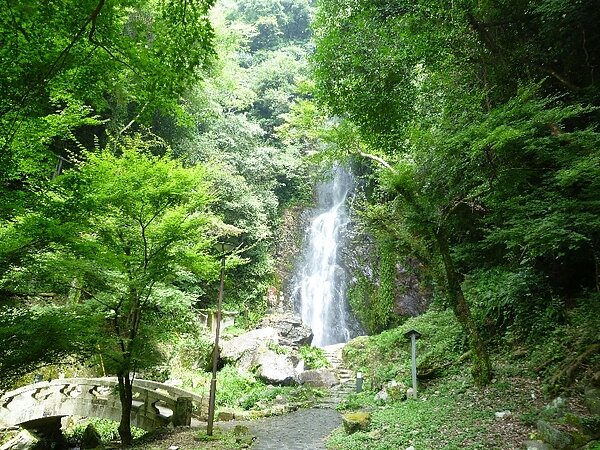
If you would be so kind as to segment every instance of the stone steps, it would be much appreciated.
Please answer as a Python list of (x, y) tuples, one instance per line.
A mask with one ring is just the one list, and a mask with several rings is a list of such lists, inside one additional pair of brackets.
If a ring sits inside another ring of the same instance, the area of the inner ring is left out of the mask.
[(339, 402), (351, 393), (355, 392), (356, 387), (355, 382), (355, 377), (356, 375), (354, 371), (344, 366), (342, 355), (342, 350), (345, 344), (336, 344), (338, 345), (323, 347), (324, 354), (331, 366), (331, 368), (341, 383), (329, 389), (329, 395), (321, 401), (319, 407), (322, 408), (330, 408), (335, 409)]

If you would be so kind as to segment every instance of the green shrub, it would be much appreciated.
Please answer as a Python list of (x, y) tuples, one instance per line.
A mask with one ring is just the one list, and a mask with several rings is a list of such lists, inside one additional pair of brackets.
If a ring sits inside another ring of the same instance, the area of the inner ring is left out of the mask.
[(336, 407), (337, 410), (342, 411), (348, 411), (364, 409), (364, 408), (376, 406), (376, 402), (374, 399), (374, 393), (370, 391), (363, 391), (359, 393), (351, 393), (341, 400)]
[(411, 361), (409, 340), (403, 335), (410, 329), (415, 329), (423, 335), (417, 342), (417, 365), (420, 372), (428, 371), (448, 366), (450, 362), (457, 360), (466, 350), (466, 341), (461, 328), (452, 312), (448, 310), (443, 311), (430, 311), (420, 316), (409, 319), (401, 326), (374, 336), (361, 336), (350, 341), (343, 350), (343, 358), (345, 362), (351, 369), (362, 372), (367, 386), (374, 390), (379, 390), (384, 383), (393, 379), (410, 384), (410, 367)]
[(317, 369), (330, 366), (330, 364), (326, 357), (323, 349), (316, 347), (307, 346), (303, 346), (299, 348), (299, 352), (300, 356), (304, 363), (306, 369)]
[(268, 342), (267, 346), (269, 350), (270, 350), (279, 355), (287, 354), (291, 351), (289, 347), (282, 346), (273, 342)]
[[(542, 376), (545, 390), (551, 395), (555, 395), (576, 382), (583, 384), (592, 384), (596, 374), (600, 371), (600, 342), (597, 331), (600, 327), (600, 294), (594, 293), (578, 300), (578, 306), (567, 313), (564, 324), (557, 326), (551, 330), (537, 334), (529, 339), (529, 350), (528, 361), (532, 372)], [(509, 334), (507, 341), (511, 344), (518, 341), (516, 337)]]
[(258, 389), (264, 389), (265, 385), (257, 379), (251, 374), (239, 372), (233, 365), (226, 365), (217, 373), (217, 390), (216, 403), (220, 406), (228, 406), (235, 407), (240, 406), (240, 400), (253, 390)]
[(463, 285), (465, 295), (469, 300), (472, 306), (472, 311), (476, 321), (486, 325), (482, 331), (489, 337), (507, 330), (520, 338), (525, 338), (553, 328), (564, 319), (565, 308), (563, 302), (557, 298), (553, 297), (547, 278), (542, 274), (528, 267), (511, 270), (501, 267), (475, 271), (468, 276)]
[[(111, 420), (92, 417), (79, 421), (73, 426), (66, 428), (63, 433), (68, 442), (73, 444), (81, 442), (84, 432), (88, 425), (92, 424), (100, 435), (102, 442), (106, 443), (112, 441), (120, 439), (118, 432), (118, 427), (119, 423)], [(139, 438), (146, 434), (146, 431), (132, 426), (132, 434), (134, 438)]]
[(261, 384), (257, 384), (245, 395), (241, 398), (239, 404), (242, 408), (247, 410), (252, 408), (259, 402), (268, 402), (274, 400), (277, 395), (284, 394), (286, 393), (286, 388), (281, 387), (277, 387), (267, 386)]

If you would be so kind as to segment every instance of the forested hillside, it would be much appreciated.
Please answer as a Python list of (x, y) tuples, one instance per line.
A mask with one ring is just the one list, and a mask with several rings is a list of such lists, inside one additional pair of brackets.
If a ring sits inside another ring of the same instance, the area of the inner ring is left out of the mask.
[(474, 375), (484, 384), (492, 377), (484, 342), (507, 331), (516, 338), (545, 333), (566, 320), (566, 313), (575, 306), (597, 309), (600, 273), (599, 262), (598, 107), (600, 103), (597, 75), (600, 38), (595, 25), (599, 13), (593, 2), (507, 2), (496, 4), (422, 2), (322, 1), (316, 22), (315, 80), (318, 99), (340, 121), (324, 130), (339, 143), (338, 152), (370, 162), (376, 175), (363, 214), (368, 228), (399, 263), (416, 256), (430, 275), (439, 301), (452, 308), (469, 337), (474, 354)]
[[(125, 392), (132, 374), (164, 363), (166, 355), (158, 349), (175, 336), (195, 330), (198, 309), (216, 307), (221, 253), (212, 244), (226, 242), (235, 248), (227, 259), (226, 309), (241, 311), (240, 326), (251, 326), (264, 314), (266, 289), (273, 283), (273, 248), (279, 216), (286, 205), (310, 200), (310, 188), (300, 158), (305, 149), (283, 143), (275, 133), (307, 73), (308, 25), (313, 8), (306, 2), (274, 2), (150, 1), (8, 2), (0, 16), (1, 101), (0, 130), (0, 293), (1, 384), (3, 389), (30, 381), (33, 371), (52, 364), (88, 362), (96, 373), (117, 375)], [(122, 435), (125, 441), (132, 439), (126, 429)]]
[[(432, 386), (434, 408), (437, 396), (452, 398), (470, 369), (475, 405), (488, 391), (501, 395), (497, 380), (535, 379), (535, 395), (580, 394), (600, 387), (600, 6), (596, 0), (482, 1), (312, 0), (6, 0), (0, 16), (0, 392), (28, 384), (38, 371), (118, 376), (124, 418), (130, 417), (133, 379), (138, 375), (166, 379), (181, 367), (205, 378), (213, 337), (199, 333), (199, 317), (217, 306), (221, 262), (226, 270), (224, 308), (237, 313), (234, 334), (257, 327), (268, 308), (267, 292), (280, 293), (296, 240), (298, 210), (312, 203), (314, 183), (335, 163), (352, 167), (359, 190), (351, 202), (353, 262), (347, 292), (356, 316), (371, 336), (352, 341), (345, 351), (346, 365), (368, 375), (367, 394), (348, 400), (346, 407), (382, 409), (374, 421), (381, 433), (405, 403), (382, 406), (371, 399), (386, 383), (409, 379), (401, 346), (410, 327), (420, 327), (428, 347), (418, 361), (420, 381), (446, 384)], [(254, 378), (221, 363), (222, 405), (254, 404), (279, 395)], [(333, 448), (389, 448), (414, 442), (401, 434), (388, 441), (365, 434), (334, 438)], [(404, 297), (421, 296), (420, 317), (411, 318), (398, 306)], [(123, 418), (118, 432), (124, 445), (133, 441), (130, 423)], [(305, 349), (305, 358), (321, 363), (322, 354)], [(234, 249), (222, 255), (225, 242)], [(598, 425), (598, 414), (586, 420)]]

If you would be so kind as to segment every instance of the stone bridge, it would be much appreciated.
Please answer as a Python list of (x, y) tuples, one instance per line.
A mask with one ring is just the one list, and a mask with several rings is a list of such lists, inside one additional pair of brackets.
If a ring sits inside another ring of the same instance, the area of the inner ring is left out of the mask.
[[(28, 428), (36, 428), (45, 421), (54, 418), (65, 416), (97, 417), (120, 421), (121, 409), (118, 392), (118, 382), (116, 378), (66, 378), (28, 385), (6, 393), (0, 399), (0, 424), (7, 426), (19, 425)], [(208, 399), (179, 388), (152, 381), (135, 379), (133, 385), (134, 398), (131, 419), (132, 425), (148, 431), (164, 425), (183, 426), (190, 425), (192, 416), (204, 419), (208, 405)]]

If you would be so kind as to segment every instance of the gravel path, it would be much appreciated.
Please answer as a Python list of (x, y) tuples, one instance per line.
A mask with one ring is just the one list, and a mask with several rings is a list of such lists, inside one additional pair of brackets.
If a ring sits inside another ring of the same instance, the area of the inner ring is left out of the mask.
[(314, 409), (302, 409), (280, 416), (267, 418), (263, 420), (243, 423), (248, 427), (250, 434), (254, 434), (257, 438), (251, 449), (256, 450), (318, 450), (325, 449), (324, 439), (336, 428), (342, 424), (340, 413), (332, 409)]

